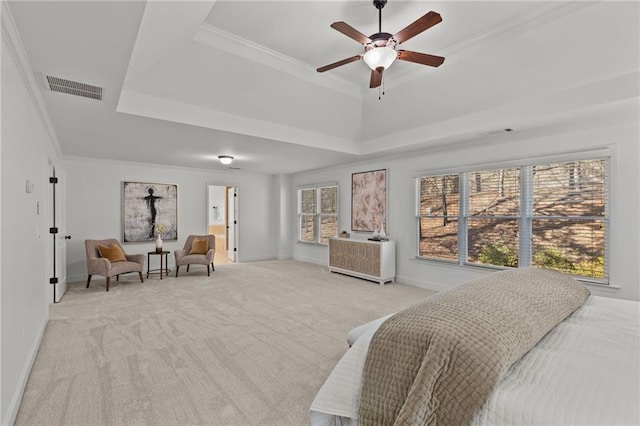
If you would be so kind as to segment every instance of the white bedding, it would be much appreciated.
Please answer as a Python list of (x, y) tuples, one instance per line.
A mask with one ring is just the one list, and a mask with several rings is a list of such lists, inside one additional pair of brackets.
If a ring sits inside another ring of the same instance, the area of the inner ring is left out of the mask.
[[(504, 380), (500, 382), (484, 406), (474, 419), (473, 425), (640, 425), (640, 303), (590, 295), (584, 306), (558, 325), (518, 362), (512, 366)], [(370, 339), (383, 321), (377, 320), (360, 327), (356, 331), (353, 344), (336, 366), (316, 396), (310, 408), (311, 423), (315, 426), (344, 425), (349, 426), (356, 424), (360, 394), (361, 379)]]

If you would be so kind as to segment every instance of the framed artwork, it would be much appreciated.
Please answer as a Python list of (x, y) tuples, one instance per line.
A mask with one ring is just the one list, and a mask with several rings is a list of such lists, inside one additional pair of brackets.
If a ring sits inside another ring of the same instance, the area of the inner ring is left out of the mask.
[(163, 240), (177, 240), (177, 185), (173, 184), (129, 182), (123, 182), (122, 192), (123, 196), (122, 208), (123, 242), (147, 241), (155, 239), (159, 233)]
[(386, 190), (387, 184), (386, 173), (386, 169), (362, 172), (352, 174), (352, 197), (351, 212), (352, 220), (351, 227), (353, 231), (371, 232), (378, 230), (383, 226), (387, 230), (386, 217)]

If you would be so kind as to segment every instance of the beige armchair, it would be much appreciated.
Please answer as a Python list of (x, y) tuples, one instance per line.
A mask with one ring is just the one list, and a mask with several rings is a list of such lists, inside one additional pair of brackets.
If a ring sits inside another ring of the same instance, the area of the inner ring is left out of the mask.
[(178, 277), (179, 269), (181, 265), (187, 265), (187, 273), (189, 270), (189, 264), (199, 264), (207, 266), (207, 275), (210, 276), (210, 270), (209, 266), (211, 266), (211, 270), (215, 271), (213, 262), (215, 251), (215, 235), (189, 235), (182, 250), (174, 250), (176, 269), (176, 277)]
[[(105, 239), (103, 240), (85, 240), (86, 255), (88, 276), (86, 288), (89, 288), (92, 275), (98, 275), (106, 277), (106, 291), (109, 291), (110, 278), (116, 275), (116, 280), (119, 280), (119, 275), (132, 272), (138, 272), (141, 282), (144, 282), (142, 273), (144, 262), (144, 254), (127, 255), (117, 239)], [(100, 247), (101, 245), (110, 249), (101, 254)], [(113, 261), (110, 260), (106, 257), (111, 257)], [(118, 256), (119, 252), (122, 256)], [(121, 252), (116, 249), (119, 248)]]

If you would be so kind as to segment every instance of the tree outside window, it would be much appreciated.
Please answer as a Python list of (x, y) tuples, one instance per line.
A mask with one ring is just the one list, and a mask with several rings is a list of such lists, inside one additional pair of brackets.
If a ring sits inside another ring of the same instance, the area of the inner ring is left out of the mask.
[(298, 240), (302, 242), (328, 244), (329, 238), (337, 236), (338, 225), (337, 221), (338, 207), (338, 188), (336, 184), (329, 186), (318, 186), (301, 189), (298, 192), (299, 234)]
[(583, 277), (606, 280), (606, 246), (608, 226), (607, 211), (607, 160), (600, 158), (596, 159), (541, 164), (421, 177), (417, 179), (418, 191), (418, 230), (419, 234), (418, 257), (470, 265), (485, 265), (501, 267), (531, 266), (548, 268)]

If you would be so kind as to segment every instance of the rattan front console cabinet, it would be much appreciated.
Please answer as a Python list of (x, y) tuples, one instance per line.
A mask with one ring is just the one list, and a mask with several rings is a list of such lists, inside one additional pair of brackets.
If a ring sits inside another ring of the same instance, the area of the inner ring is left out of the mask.
[(395, 241), (380, 241), (358, 240), (339, 238), (331, 238), (329, 241), (329, 271), (341, 273), (377, 282), (381, 285), (387, 282), (395, 282)]

